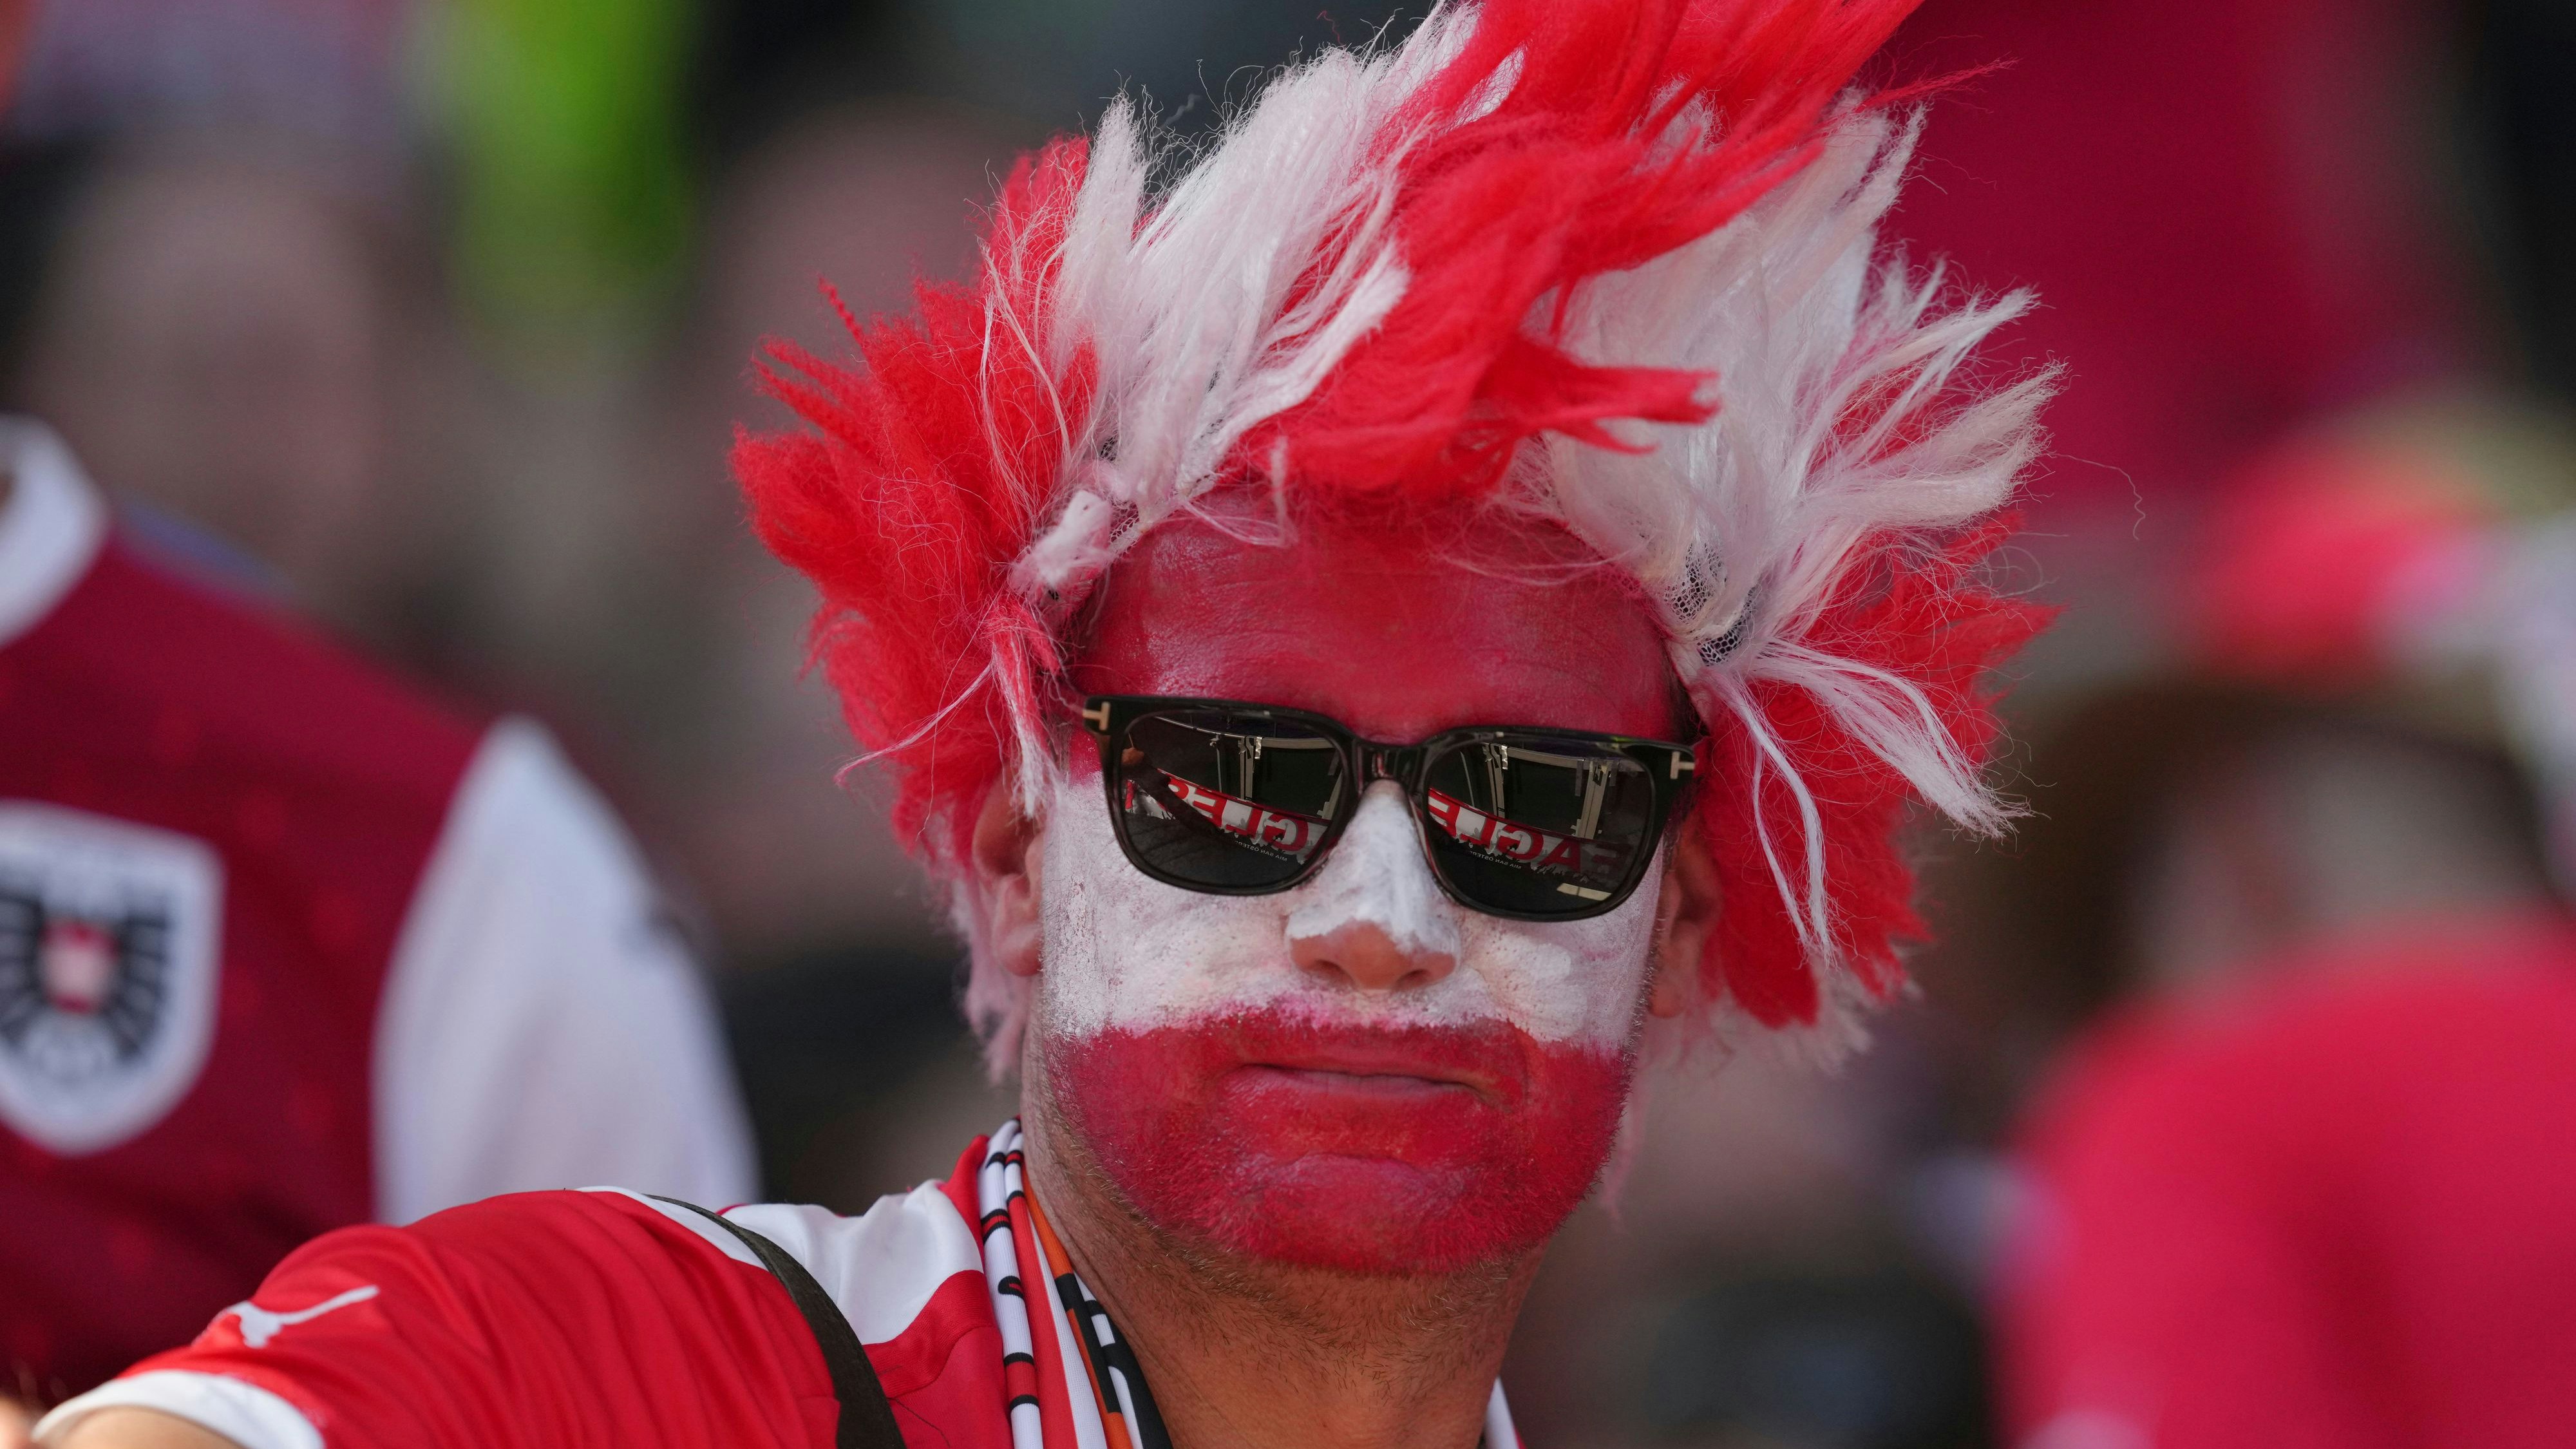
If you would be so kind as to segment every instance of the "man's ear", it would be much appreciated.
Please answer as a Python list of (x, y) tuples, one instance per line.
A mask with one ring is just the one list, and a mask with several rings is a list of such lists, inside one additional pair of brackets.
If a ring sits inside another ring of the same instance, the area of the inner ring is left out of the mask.
[(1044, 825), (1021, 814), (1008, 779), (997, 780), (986, 796), (972, 837), (975, 907), (982, 917), (984, 941), (996, 960), (1015, 976), (1035, 976), (1041, 967), (1043, 939), (1040, 873)]
[(1649, 1013), (1662, 1018), (1678, 1018), (1694, 1004), (1699, 973), (1721, 907), (1718, 873), (1703, 835), (1693, 822), (1683, 821), (1668, 852), (1659, 903), (1655, 951), (1656, 973), (1648, 1000)]

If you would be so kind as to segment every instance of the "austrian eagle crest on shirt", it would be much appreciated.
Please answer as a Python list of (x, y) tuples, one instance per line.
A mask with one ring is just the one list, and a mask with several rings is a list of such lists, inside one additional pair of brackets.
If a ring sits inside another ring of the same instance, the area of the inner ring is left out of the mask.
[(213, 1029), (221, 869), (212, 847), (184, 835), (47, 804), (0, 800), (0, 1121), (49, 1150), (66, 1154), (98, 1151), (130, 1138), (160, 1119), (192, 1085), (205, 1060)]

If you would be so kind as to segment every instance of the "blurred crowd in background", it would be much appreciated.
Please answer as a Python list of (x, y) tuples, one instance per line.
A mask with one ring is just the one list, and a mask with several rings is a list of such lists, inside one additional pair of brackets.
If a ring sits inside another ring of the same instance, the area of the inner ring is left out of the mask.
[[(2063, 616), (2006, 683), (2019, 740), (1999, 767), (2032, 814), (2009, 844), (1923, 839), (1935, 946), (1867, 1055), (1831, 1074), (1757, 1045), (1652, 1081), (1620, 1177), (1556, 1247), (1504, 1377), (1533, 1444), (1905, 1449), (1999, 1443), (2032, 1376), (2063, 1298), (2016, 1296), (2060, 1270), (2031, 1239), (2035, 1171), (2072, 1204), (2097, 1191), (2086, 1115), (2147, 1112), (2121, 1064), (2193, 1001), (2281, 1011), (2282, 982), (2371, 974), (2337, 943), (2547, 931), (2576, 865), (2576, 163), (2576, 13), (2544, 0), (1929, 0), (1883, 62), (1895, 77), (1975, 71), (1936, 101), (1896, 235), (1973, 290), (2033, 286), (2044, 302), (1991, 366), (2060, 360), (2068, 380), (2009, 570)], [(732, 430), (788, 425), (750, 370), (763, 338), (835, 351), (839, 318), (903, 307), (912, 279), (966, 274), (977, 215), (1015, 151), (1093, 118), (1122, 84), (1183, 133), (1213, 128), (1265, 67), (1313, 45), (1363, 40), (1420, 8), (1276, 0), (0, 0), (0, 140), (0, 409), (43, 417), (142, 531), (468, 704), (541, 717), (635, 830), (715, 985), (772, 1194), (850, 1209), (925, 1175), (1011, 1107), (981, 1076), (953, 1007), (957, 953), (851, 754), (826, 688), (801, 674), (809, 595), (749, 537), (724, 467)], [(2123, 1449), (2075, 1424), (2048, 1449)], [(2403, 975), (2453, 972), (2426, 946)]]

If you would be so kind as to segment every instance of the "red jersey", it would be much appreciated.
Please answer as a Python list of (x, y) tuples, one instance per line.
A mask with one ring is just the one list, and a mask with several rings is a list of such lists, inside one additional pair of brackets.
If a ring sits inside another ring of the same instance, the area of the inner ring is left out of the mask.
[(59, 1397), (189, 1336), (299, 1243), (347, 1223), (404, 1219), (500, 1191), (611, 1179), (721, 1200), (747, 1192), (752, 1174), (738, 1107), (692, 962), (656, 921), (655, 895), (615, 822), (532, 724), (470, 725), (264, 607), (170, 571), (122, 539), (58, 442), (35, 425), (0, 418), (0, 469), (13, 479), (0, 515), (0, 1223), (0, 1391)]
[[(726, 1449), (830, 1449), (839, 1413), (822, 1351), (787, 1291), (741, 1242), (692, 1210), (617, 1189), (509, 1196), (435, 1215), (409, 1227), (345, 1229), (297, 1251), (246, 1302), (226, 1311), (191, 1347), (144, 1362), (106, 1386), (60, 1407), (38, 1425), (39, 1442), (58, 1438), (83, 1415), (114, 1404), (152, 1407), (193, 1420), (251, 1449), (391, 1449), (450, 1443), (483, 1449), (726, 1445)], [(948, 1179), (883, 1199), (859, 1218), (782, 1204), (738, 1207), (724, 1215), (776, 1243), (811, 1273), (853, 1328), (912, 1449), (1163, 1449), (1168, 1441), (1134, 1356), (1073, 1268), (1022, 1178), (1017, 1122), (968, 1147)], [(1518, 1449), (1498, 1385), (1487, 1414), (1485, 1449)]]
[(2554, 921), (2429, 931), (2288, 966), (2293, 979), (2216, 1001), (2143, 1013), (2098, 1034), (2034, 1121), (2025, 1152), (2036, 1191), (2006, 1299), (2004, 1367), (2008, 1404), (2030, 1449), (2135, 1446), (2159, 1449), (2536, 1449), (2569, 1443), (2576, 1410), (2576, 1120), (2576, 929)]

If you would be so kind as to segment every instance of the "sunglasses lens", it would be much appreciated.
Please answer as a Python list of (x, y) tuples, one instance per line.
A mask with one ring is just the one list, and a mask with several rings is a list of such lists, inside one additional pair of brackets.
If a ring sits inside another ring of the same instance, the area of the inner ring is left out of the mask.
[(1450, 746), (1426, 762), (1424, 811), (1433, 864), (1452, 890), (1479, 906), (1537, 917), (1594, 915), (1619, 903), (1653, 850), (1654, 786), (1643, 765), (1606, 745), (1533, 733), (1484, 738)]
[(1110, 763), (1113, 811), (1129, 847), (1152, 871), (1177, 884), (1223, 891), (1258, 891), (1284, 885), (1304, 872), (1351, 800), (1342, 753), (1330, 738), (1304, 725), (1254, 714), (1190, 708), (1146, 714), (1128, 725)]

